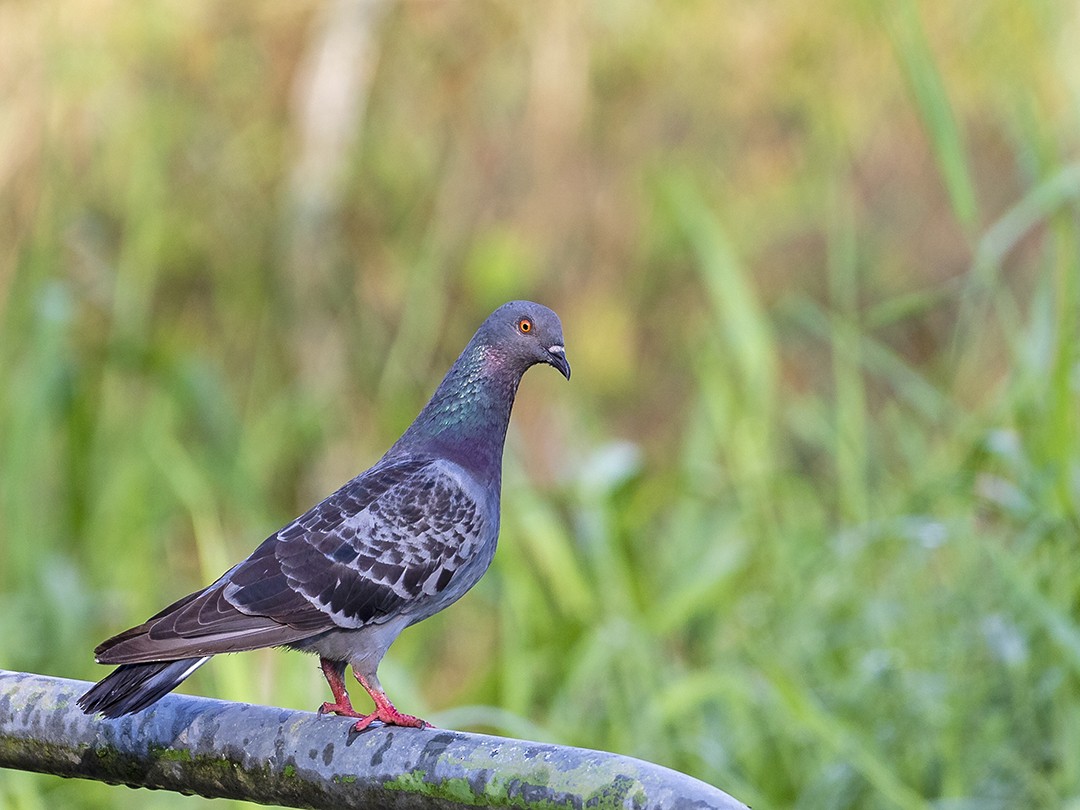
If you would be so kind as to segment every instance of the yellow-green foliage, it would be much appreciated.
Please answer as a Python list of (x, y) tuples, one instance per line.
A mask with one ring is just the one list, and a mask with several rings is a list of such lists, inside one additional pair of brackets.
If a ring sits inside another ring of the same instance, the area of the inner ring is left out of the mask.
[[(0, 3), (0, 667), (95, 679), (92, 646), (219, 574), (281, 524), (375, 460), (411, 419), (482, 316), (508, 297), (537, 298), (563, 315), (573, 383), (539, 369), (524, 382), (507, 451), (503, 535), (492, 573), (457, 607), (406, 633), (385, 661), (383, 679), (398, 705), (438, 723), (615, 750), (686, 770), (761, 808), (1061, 807), (1080, 798), (1080, 597), (1078, 424), (1080, 276), (1080, 18), (1065, 0), (572, 2), (245, 3), (45, 1)], [(215, 660), (184, 687), (216, 696), (315, 708), (326, 694), (313, 659), (270, 651)], [(5, 772), (0, 775), (0, 808), (193, 806), (199, 801)]]

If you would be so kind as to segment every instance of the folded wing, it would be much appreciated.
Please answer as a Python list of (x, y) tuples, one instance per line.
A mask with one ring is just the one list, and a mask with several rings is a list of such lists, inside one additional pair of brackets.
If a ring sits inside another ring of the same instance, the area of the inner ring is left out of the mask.
[(292, 643), (334, 629), (356, 629), (423, 606), (451, 586), (455, 575), (477, 551), (477, 543), (492, 530), (475, 488), (448, 462), (429, 459), (411, 459), (370, 469), (263, 542), (252, 555), (207, 588), (177, 601), (141, 625), (107, 640), (94, 651), (99, 662), (116, 664), (184, 659)]

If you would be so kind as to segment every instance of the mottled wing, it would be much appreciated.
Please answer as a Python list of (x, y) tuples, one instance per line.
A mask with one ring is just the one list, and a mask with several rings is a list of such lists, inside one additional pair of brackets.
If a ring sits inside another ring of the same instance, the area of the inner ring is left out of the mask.
[(407, 465), (382, 472), (378, 497), (372, 498), (365, 487), (317, 507), (277, 534), (277, 541), (261, 560), (253, 558), (234, 573), (225, 595), (244, 612), (287, 618), (297, 607), (314, 606), (334, 627), (355, 628), (407, 612), (448, 588), (456, 573), (480, 552), (479, 545), (494, 532), (481, 503), (484, 494), (461, 469), (445, 461), (430, 461), (418, 466)]
[(286, 644), (336, 628), (356, 628), (423, 607), (451, 587), (456, 574), (481, 551), (480, 545), (495, 532), (482, 503), (483, 493), (461, 469), (445, 461), (414, 459), (377, 467), (355, 479), (265, 541), (253, 554), (204, 591), (184, 598), (143, 624), (103, 643), (96, 651), (99, 662), (112, 663), (175, 659)]

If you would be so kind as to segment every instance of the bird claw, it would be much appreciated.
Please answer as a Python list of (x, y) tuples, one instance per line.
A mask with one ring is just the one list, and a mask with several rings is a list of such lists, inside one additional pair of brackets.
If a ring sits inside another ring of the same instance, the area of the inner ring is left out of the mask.
[(317, 711), (318, 715), (333, 714), (344, 717), (355, 718), (362, 718), (366, 716), (354, 710), (350, 703), (336, 703), (324, 702)]
[(354, 732), (360, 732), (369, 727), (371, 723), (377, 720), (388, 726), (411, 727), (421, 729), (434, 728), (431, 724), (417, 717), (401, 713), (393, 707), (380, 707), (367, 716), (357, 715), (361, 718), (353, 727)]

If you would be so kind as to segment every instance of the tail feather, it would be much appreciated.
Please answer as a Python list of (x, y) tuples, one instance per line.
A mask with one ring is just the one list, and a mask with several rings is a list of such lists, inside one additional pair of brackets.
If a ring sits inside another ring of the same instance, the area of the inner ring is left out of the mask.
[(121, 665), (80, 697), (77, 703), (86, 714), (100, 713), (110, 719), (140, 711), (153, 704), (175, 688), (200, 666), (210, 659), (206, 657), (179, 660), (128, 664)]

